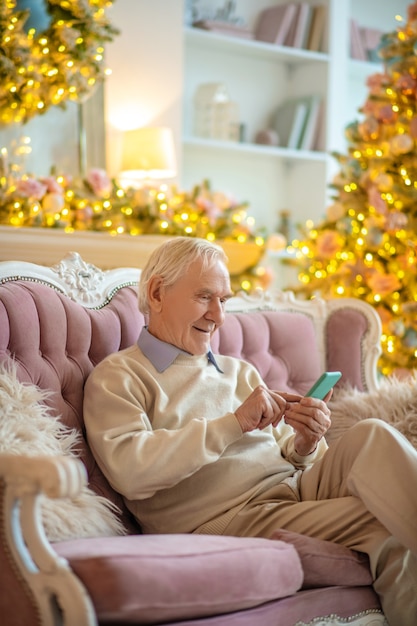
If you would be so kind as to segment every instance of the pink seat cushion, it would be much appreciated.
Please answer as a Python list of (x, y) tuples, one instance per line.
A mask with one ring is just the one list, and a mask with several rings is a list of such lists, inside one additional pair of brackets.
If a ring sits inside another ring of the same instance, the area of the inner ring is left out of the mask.
[(303, 589), (330, 586), (364, 586), (373, 584), (367, 555), (334, 543), (306, 536), (283, 529), (277, 529), (270, 538), (287, 542), (295, 547), (300, 557), (304, 573)]
[(56, 551), (68, 560), (71, 567), (84, 584), (92, 600), (100, 623), (112, 622), (145, 624), (222, 614), (260, 605), (269, 601), (294, 594), (302, 586), (303, 576), (300, 560), (294, 547), (288, 543), (258, 538), (244, 538), (202, 535), (146, 535), (137, 536), (74, 540), (53, 544)]

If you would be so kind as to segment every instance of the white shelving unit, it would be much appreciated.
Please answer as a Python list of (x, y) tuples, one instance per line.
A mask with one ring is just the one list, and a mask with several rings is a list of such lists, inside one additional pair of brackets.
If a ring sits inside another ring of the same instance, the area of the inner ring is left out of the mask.
[[(357, 111), (367, 95), (366, 77), (383, 68), (375, 63), (352, 61), (349, 57), (349, 20), (353, 15), (360, 25), (376, 27), (386, 32), (396, 28), (395, 16), (398, 12), (404, 16), (409, 2), (403, 0), (329, 0), (308, 0), (311, 5), (322, 4), (327, 5), (327, 20), (324, 52), (314, 52), (221, 35), (189, 27), (184, 28), (183, 152), (182, 185), (187, 188), (207, 177), (214, 188), (228, 191), (241, 200), (247, 200), (257, 224), (272, 230), (277, 227), (280, 211), (289, 210), (294, 223), (304, 223), (307, 219), (320, 220), (329, 201), (329, 183), (337, 169), (337, 164), (330, 155), (333, 150), (345, 151), (344, 127), (359, 116)], [(274, 113), (285, 98), (316, 94), (322, 97), (324, 112), (319, 151), (300, 151), (277, 147), (261, 146), (254, 143), (256, 132), (272, 126)], [(193, 98), (198, 85), (212, 82), (225, 83), (232, 100), (238, 103), (241, 121), (245, 128), (245, 140), (239, 143), (201, 139), (193, 134)], [(283, 0), (237, 0), (236, 11), (253, 28), (261, 9), (274, 4), (282, 4)], [(202, 0), (197, 6), (217, 8), (224, 2)]]

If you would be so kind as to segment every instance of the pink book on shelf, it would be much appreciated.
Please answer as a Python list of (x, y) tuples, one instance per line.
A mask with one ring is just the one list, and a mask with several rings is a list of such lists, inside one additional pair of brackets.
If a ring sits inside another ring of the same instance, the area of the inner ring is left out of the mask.
[(355, 19), (350, 19), (350, 46), (351, 58), (353, 59), (366, 61), (367, 57), (363, 43), (360, 30), (358, 23)]
[(261, 11), (255, 31), (255, 39), (261, 41), (271, 43), (278, 45), (284, 45), (286, 37), (296, 14), (297, 5), (294, 2), (281, 5), (273, 6)]
[(297, 48), (305, 48), (307, 45), (313, 11), (313, 8), (307, 2), (303, 2), (298, 5), (297, 18), (294, 22), (294, 29), (292, 42), (287, 45), (290, 45)]
[(376, 62), (382, 62), (381, 58), (378, 56), (377, 49), (379, 45), (382, 34), (383, 34), (381, 30), (373, 28), (367, 27), (361, 27), (360, 30), (361, 35), (366, 55), (369, 60)]
[(290, 46), (291, 48), (294, 44), (294, 41), (295, 35), (298, 19), (300, 4), (299, 3), (295, 3), (295, 10), (294, 15), (289, 28), (286, 35), (285, 39), (283, 43), (286, 46)]

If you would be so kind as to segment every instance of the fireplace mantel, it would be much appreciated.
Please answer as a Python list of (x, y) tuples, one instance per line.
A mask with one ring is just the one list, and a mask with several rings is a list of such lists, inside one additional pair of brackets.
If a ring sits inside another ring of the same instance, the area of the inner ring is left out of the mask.
[[(108, 269), (124, 267), (132, 267), (142, 269), (153, 250), (169, 238), (164, 235), (121, 235), (113, 236), (107, 233), (92, 231), (82, 231), (66, 232), (60, 229), (48, 228), (16, 228), (9, 226), (0, 226), (0, 261), (25, 261), (47, 266), (58, 264), (64, 256), (71, 252), (78, 252), (86, 263), (90, 263), (102, 269)], [(229, 261), (228, 267), (231, 275), (238, 275), (249, 267), (257, 265), (263, 255), (263, 250), (254, 243), (241, 244), (235, 241), (219, 241), (227, 254)]]
[(58, 229), (38, 228), (16, 228), (8, 226), (0, 226), (0, 261), (19, 260), (49, 266), (56, 264), (69, 252), (78, 252), (85, 262), (93, 264), (103, 269), (108, 269), (118, 267), (135, 267), (142, 268), (154, 248), (161, 243), (161, 236), (155, 235), (134, 236), (126, 235), (111, 236), (107, 233), (87, 231), (77, 231), (70, 233)]

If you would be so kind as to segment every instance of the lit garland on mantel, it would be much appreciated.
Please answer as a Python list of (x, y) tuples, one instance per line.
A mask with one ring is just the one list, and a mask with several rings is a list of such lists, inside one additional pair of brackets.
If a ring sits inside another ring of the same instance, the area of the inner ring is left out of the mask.
[(174, 186), (146, 187), (139, 189), (121, 187), (101, 169), (92, 169), (85, 178), (75, 179), (62, 175), (35, 178), (29, 175), (20, 173), (7, 164), (7, 151), (2, 149), (0, 161), (0, 224), (15, 227), (33, 227), (60, 229), (65, 232), (88, 231), (105, 232), (112, 236), (125, 235), (133, 236), (154, 234), (170, 236), (183, 235), (193, 237), (200, 237), (219, 242), (241, 243), (242, 271), (233, 278), (233, 288), (247, 291), (267, 287), (271, 279), (270, 270), (257, 266), (265, 251), (266, 243), (263, 231), (255, 227), (255, 219), (247, 214), (247, 204), (238, 202), (226, 193), (212, 190), (208, 181), (196, 186), (190, 191), (181, 191)]
[(52, 106), (64, 106), (68, 100), (78, 101), (85, 97), (99, 81), (103, 80), (106, 73), (103, 63), (104, 43), (112, 40), (118, 32), (110, 23), (106, 16), (106, 11), (114, 3), (109, 0), (44, 0), (48, 18), (49, 26), (43, 31), (25, 27), (31, 10), (19, 10), (19, 0), (2, 0), (0, 11), (0, 75), (2, 86), (0, 94), (0, 125), (7, 125), (15, 123), (25, 123), (36, 115), (44, 113)]

